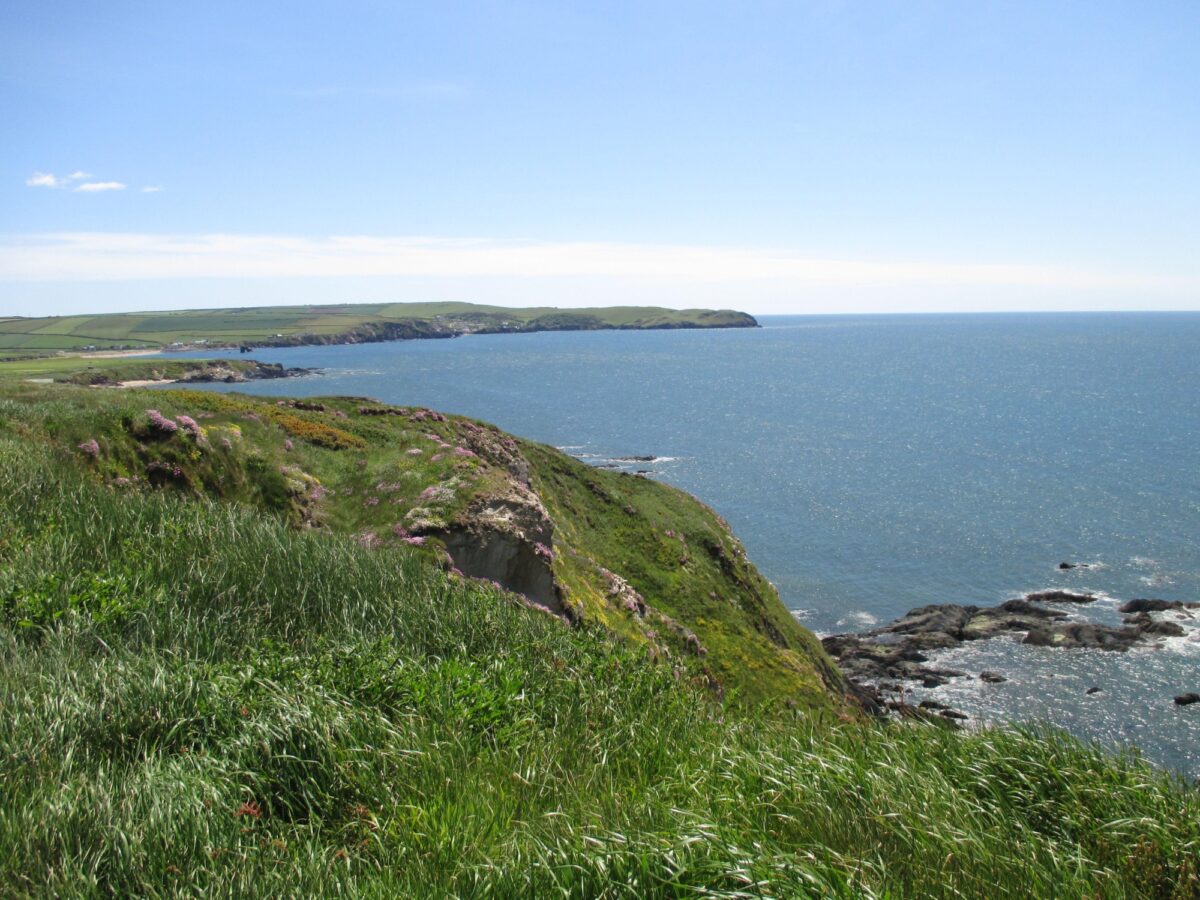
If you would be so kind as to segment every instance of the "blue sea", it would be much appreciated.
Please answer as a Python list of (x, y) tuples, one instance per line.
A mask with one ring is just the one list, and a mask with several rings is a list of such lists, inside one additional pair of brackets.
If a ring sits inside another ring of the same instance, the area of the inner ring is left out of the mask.
[[(1054, 585), (1099, 593), (1101, 601), (1071, 614), (1115, 625), (1117, 603), (1140, 596), (1200, 601), (1200, 314), (1119, 314), (762, 317), (760, 330), (570, 332), (255, 351), (255, 359), (325, 369), (321, 375), (238, 387), (259, 394), (352, 394), (470, 415), (560, 448), (594, 464), (639, 470), (698, 495), (727, 518), (753, 558), (803, 624), (822, 634), (866, 628), (928, 603), (991, 604)], [(945, 651), (938, 661), (971, 673), (992, 668), (1011, 680), (993, 686), (968, 677), (933, 692), (977, 721), (1048, 721), (1112, 747), (1138, 745), (1149, 758), (1194, 777), (1200, 776), (1200, 706), (1176, 708), (1173, 696), (1200, 688), (1200, 619), (1181, 619), (1189, 634), (1125, 654), (1026, 647), (1007, 639)], [(1060, 561), (1091, 565), (1059, 572)], [(621, 459), (652, 455), (653, 463)]]

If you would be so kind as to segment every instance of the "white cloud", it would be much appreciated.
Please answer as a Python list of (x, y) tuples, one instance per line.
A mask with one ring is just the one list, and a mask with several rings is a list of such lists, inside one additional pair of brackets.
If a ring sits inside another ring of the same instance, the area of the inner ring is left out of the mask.
[(1185, 276), (1151, 275), (1013, 263), (975, 263), (817, 258), (790, 249), (602, 242), (549, 242), (423, 237), (332, 236), (323, 238), (237, 234), (169, 235), (124, 233), (63, 233), (0, 238), (0, 282), (140, 281), (150, 279), (334, 279), (395, 278), (472, 281), (482, 287), (501, 282), (527, 285), (531, 296), (547, 285), (609, 286), (617, 303), (626, 287), (640, 296), (667, 295), (726, 303), (744, 297), (743, 307), (755, 297), (810, 297), (868, 291), (880, 296), (905, 292), (911, 296), (938, 291), (951, 294), (1020, 297), (1034, 291), (1085, 296), (1106, 292), (1131, 296), (1196, 298), (1200, 282), (1192, 272)]
[(65, 186), (65, 180), (59, 178), (49, 173), (36, 172), (24, 181), (28, 187), (38, 187), (59, 188)]
[(93, 177), (91, 174), (80, 170), (78, 170), (67, 176), (67, 180), (81, 180)]
[(73, 189), (77, 192), (86, 192), (90, 193), (94, 192), (117, 191), (123, 190), (127, 187), (124, 183), (113, 181), (108, 181), (104, 182), (86, 182)]
[(141, 193), (155, 193), (162, 192), (163, 188), (160, 186), (146, 186), (141, 188)]

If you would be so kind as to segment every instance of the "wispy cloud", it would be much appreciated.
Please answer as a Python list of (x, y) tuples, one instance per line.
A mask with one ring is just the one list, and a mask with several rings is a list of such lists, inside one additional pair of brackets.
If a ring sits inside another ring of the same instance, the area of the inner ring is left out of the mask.
[(0, 239), (0, 280), (29, 282), (233, 278), (322, 278), (388, 276), (455, 278), (578, 279), (613, 279), (685, 289), (714, 285), (753, 291), (758, 286), (799, 291), (826, 288), (1033, 288), (1078, 291), (1196, 292), (1198, 279), (1033, 265), (816, 258), (788, 249), (600, 242), (546, 242), (418, 237), (332, 236), (323, 238), (238, 234), (170, 235), (121, 233), (61, 233)]
[(32, 187), (37, 187), (58, 188), (66, 186), (66, 179), (61, 179), (50, 173), (35, 172), (25, 180), (25, 185)]
[(120, 191), (126, 188), (126, 184), (116, 181), (108, 181), (104, 182), (84, 182), (73, 189), (77, 192), (82, 192), (89, 193), (113, 191)]
[[(32, 187), (42, 187), (54, 189), (64, 189), (70, 187), (75, 192), (94, 193), (126, 190), (127, 184), (115, 180), (101, 181), (89, 181), (85, 180), (93, 178), (92, 174), (81, 170), (77, 170), (66, 176), (57, 176), (51, 173), (39, 172), (34, 173), (25, 180), (26, 185)], [(154, 192), (162, 189), (157, 187), (143, 188), (143, 192)]]
[(142, 193), (154, 193), (163, 192), (163, 187), (155, 185), (153, 186), (145, 186), (140, 189)]

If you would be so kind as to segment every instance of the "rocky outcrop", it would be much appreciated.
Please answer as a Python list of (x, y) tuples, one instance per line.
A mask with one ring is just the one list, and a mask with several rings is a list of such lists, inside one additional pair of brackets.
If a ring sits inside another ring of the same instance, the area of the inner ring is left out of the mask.
[[(1069, 621), (1067, 613), (1042, 604), (1084, 604), (1094, 602), (1095, 595), (1056, 589), (1034, 592), (992, 607), (952, 604), (933, 605), (917, 608), (889, 624), (866, 632), (836, 635), (824, 638), (822, 644), (851, 680), (876, 685), (889, 681), (916, 681), (927, 687), (935, 687), (966, 673), (928, 665), (927, 652), (951, 647), (966, 641), (985, 640), (1008, 634), (1024, 633), (1023, 643), (1036, 646), (1125, 652), (1138, 644), (1186, 633), (1177, 623), (1153, 618), (1150, 611), (1180, 608), (1177, 601), (1132, 601), (1120, 609), (1136, 611), (1120, 627)], [(979, 677), (986, 682), (998, 683), (1007, 679), (995, 672), (982, 672)]]
[(1159, 599), (1134, 599), (1123, 604), (1118, 608), (1119, 612), (1129, 614), (1146, 613), (1182, 609), (1195, 609), (1200, 608), (1200, 603), (1181, 601), (1177, 600), (1171, 601)]
[(465, 575), (494, 582), (503, 588), (568, 619), (575, 619), (573, 609), (567, 604), (552, 572), (553, 523), (537, 495), (518, 484), (512, 484), (506, 493), (482, 498), (470, 505), (449, 528), (427, 532), (441, 540), (455, 568)]
[(221, 361), (206, 363), (196, 370), (185, 373), (176, 379), (179, 383), (241, 383), (253, 380), (266, 380), (304, 376), (318, 373), (319, 369), (294, 367), (289, 368), (277, 363), (264, 363), (253, 360), (245, 360), (232, 365), (227, 364), (223, 365)]

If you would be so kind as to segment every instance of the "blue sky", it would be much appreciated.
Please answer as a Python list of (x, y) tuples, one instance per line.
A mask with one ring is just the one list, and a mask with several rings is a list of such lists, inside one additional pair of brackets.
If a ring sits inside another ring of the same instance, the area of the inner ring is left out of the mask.
[(621, 303), (733, 306), (757, 313), (1025, 309), (1200, 309), (1200, 3), (1188, 2), (756, 2), (454, 3), (108, 3), (7, 0), (0, 16), (0, 315), (296, 302), (455, 299), (518, 305)]

